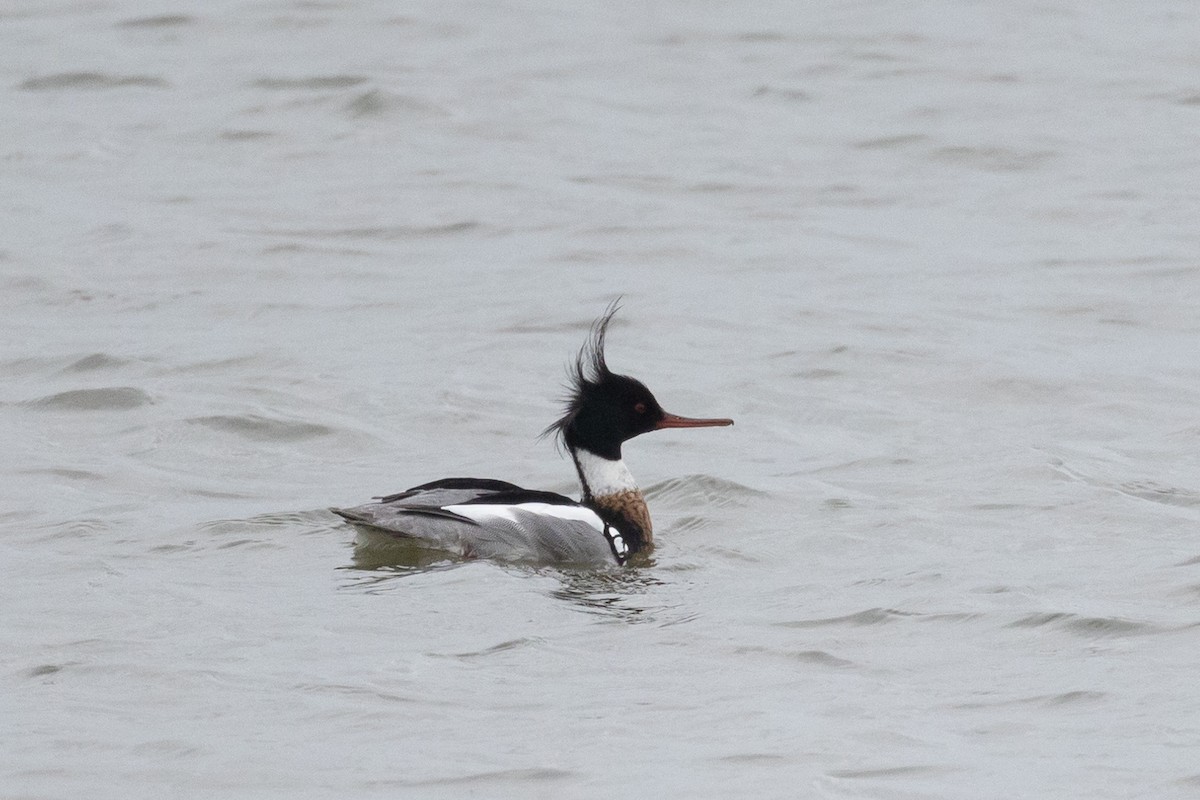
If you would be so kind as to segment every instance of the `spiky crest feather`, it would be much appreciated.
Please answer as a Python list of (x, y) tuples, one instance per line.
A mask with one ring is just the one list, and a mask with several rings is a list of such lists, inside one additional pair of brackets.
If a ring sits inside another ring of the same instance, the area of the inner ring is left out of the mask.
[(589, 337), (578, 353), (574, 362), (568, 369), (568, 382), (564, 387), (566, 393), (563, 399), (566, 407), (563, 416), (545, 429), (540, 436), (554, 436), (559, 447), (565, 447), (566, 430), (579, 412), (585, 393), (589, 387), (595, 387), (613, 375), (606, 364), (604, 350), (608, 326), (615, 314), (620, 308), (620, 296), (610, 303), (604, 314), (591, 325)]

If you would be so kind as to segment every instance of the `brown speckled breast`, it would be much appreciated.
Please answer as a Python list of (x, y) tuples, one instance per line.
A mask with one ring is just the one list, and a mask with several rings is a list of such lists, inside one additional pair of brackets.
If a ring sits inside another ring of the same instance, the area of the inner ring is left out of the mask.
[(592, 502), (597, 506), (617, 514), (626, 519), (642, 531), (644, 545), (649, 545), (653, 542), (652, 526), (649, 511), (642, 492), (637, 489), (628, 489), (620, 492), (593, 497)]

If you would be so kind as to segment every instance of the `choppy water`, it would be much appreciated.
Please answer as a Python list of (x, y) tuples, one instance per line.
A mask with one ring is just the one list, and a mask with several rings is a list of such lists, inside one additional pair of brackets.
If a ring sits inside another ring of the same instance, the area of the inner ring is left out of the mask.
[[(490, 796), (581, 797), (1157, 798), (1200, 794), (1200, 537), (1200, 321), (1200, 64), (1195, 3), (646, 3), (174, 3), (28, 1), (0, 9), (0, 166), (4, 235), (0, 245), (0, 682), (0, 795), (25, 798)], [(477, 474), (572, 492), (572, 470), (537, 433), (554, 417), (562, 369), (594, 316), (618, 293), (626, 306), (610, 337), (610, 364), (646, 379), (669, 411), (735, 417), (735, 429), (658, 433), (630, 444), (626, 458), (647, 487), (660, 540), (651, 566), (607, 574), (444, 562), (355, 546), (355, 533), (324, 510), (444, 475)]]

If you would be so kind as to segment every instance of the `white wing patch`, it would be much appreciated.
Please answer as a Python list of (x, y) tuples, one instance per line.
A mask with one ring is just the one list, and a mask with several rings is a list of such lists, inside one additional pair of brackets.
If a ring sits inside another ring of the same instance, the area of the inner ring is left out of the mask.
[(565, 520), (584, 522), (602, 534), (605, 527), (603, 520), (592, 510), (581, 506), (569, 506), (532, 502), (516, 504), (464, 504), (443, 506), (445, 510), (481, 523), (490, 518), (500, 518), (519, 524), (517, 510)]

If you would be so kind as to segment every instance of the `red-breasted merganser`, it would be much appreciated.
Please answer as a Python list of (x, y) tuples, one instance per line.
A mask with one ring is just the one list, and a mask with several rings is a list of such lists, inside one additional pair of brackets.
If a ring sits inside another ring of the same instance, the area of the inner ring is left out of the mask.
[(607, 328), (617, 308), (615, 303), (594, 325), (573, 366), (565, 415), (545, 430), (544, 435), (555, 435), (572, 456), (583, 489), (581, 502), (552, 492), (525, 489), (511, 483), (494, 479), (450, 478), (424, 484), (357, 507), (332, 510), (348, 521), (468, 558), (590, 564), (625, 564), (631, 557), (652, 547), (652, 526), (645, 499), (622, 459), (621, 446), (625, 441), (652, 430), (733, 425), (733, 419), (693, 419), (666, 413), (646, 386), (632, 377), (612, 373), (606, 365), (604, 351)]

